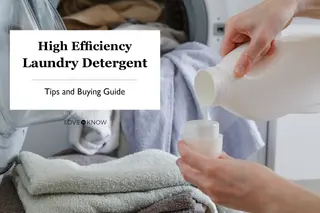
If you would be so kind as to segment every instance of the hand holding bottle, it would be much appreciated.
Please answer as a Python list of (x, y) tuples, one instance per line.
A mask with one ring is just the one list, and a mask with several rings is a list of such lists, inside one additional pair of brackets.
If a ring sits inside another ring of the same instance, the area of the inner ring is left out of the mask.
[(252, 8), (229, 19), (226, 25), (226, 32), (224, 40), (222, 44), (221, 54), (223, 57), (240, 45), (249, 42), (249, 46), (240, 58), (236, 66), (235, 73), (236, 77), (243, 77), (260, 58), (268, 54), (272, 54), (275, 49), (274, 42), (273, 42), (276, 37), (283, 29), (289, 25), (295, 14), (298, 11), (299, 5), (297, 0), (265, 0), (264, 2)]

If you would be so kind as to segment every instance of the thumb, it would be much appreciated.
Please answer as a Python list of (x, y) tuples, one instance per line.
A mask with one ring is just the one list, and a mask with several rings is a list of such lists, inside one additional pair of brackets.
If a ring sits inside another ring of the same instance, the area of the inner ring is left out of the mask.
[(264, 52), (266, 48), (270, 47), (270, 43), (266, 37), (264, 36), (258, 36), (257, 39), (251, 40), (249, 44), (249, 45), (245, 51), (240, 57), (236, 66), (235, 73), (236, 78), (240, 78), (247, 74), (256, 61), (260, 58), (260, 55)]

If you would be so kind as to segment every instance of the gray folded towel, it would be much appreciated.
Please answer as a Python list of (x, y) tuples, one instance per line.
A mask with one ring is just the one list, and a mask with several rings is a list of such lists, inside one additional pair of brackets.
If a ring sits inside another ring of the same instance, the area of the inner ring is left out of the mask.
[(202, 204), (196, 203), (191, 194), (186, 193), (175, 195), (174, 196), (166, 198), (138, 212), (141, 213), (169, 213), (167, 212), (174, 213), (205, 213), (206, 209)]
[[(8, 176), (5, 176), (1, 184), (0, 185), (0, 212), (3, 213), (25, 213), (25, 211), (21, 202), (18, 195), (13, 183), (12, 178), (10, 175), (6, 175)], [(99, 155), (87, 156), (82, 154), (78, 154), (76, 151), (72, 149), (68, 149), (54, 155), (54, 158), (58, 158), (67, 159), (72, 161), (80, 165), (89, 165), (93, 163), (103, 163), (114, 159), (116, 158), (112, 158), (105, 155)]]
[(122, 213), (136, 212), (146, 208), (168, 197), (183, 193), (191, 194), (194, 200), (207, 206), (210, 211), (216, 213), (216, 207), (209, 198), (200, 191), (186, 183), (181, 175), (179, 170), (175, 163), (177, 157), (159, 150), (147, 150), (105, 163), (82, 166), (68, 160), (58, 159), (47, 159), (29, 152), (22, 152), (20, 155), (20, 161), (15, 170), (15, 180), (18, 193), (27, 213), (59, 213), (63, 212), (88, 213), (104, 212), (113, 213)]
[(5, 176), (3, 179), (2, 183), (0, 185), (0, 212), (3, 213), (25, 213), (25, 211), (20, 201), (16, 191), (12, 182), (12, 180), (10, 176)]

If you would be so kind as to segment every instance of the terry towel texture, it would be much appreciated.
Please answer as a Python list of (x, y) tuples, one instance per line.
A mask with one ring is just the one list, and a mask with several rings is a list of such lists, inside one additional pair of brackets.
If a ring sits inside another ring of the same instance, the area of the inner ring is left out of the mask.
[(87, 110), (85, 111), (76, 111), (74, 115), (68, 120), (75, 122), (68, 126), (69, 134), (69, 140), (72, 145), (80, 152), (87, 155), (93, 155), (97, 153), (103, 153), (107, 154), (112, 152), (117, 148), (119, 144), (120, 126), (120, 112), (115, 110), (105, 111), (95, 111)]
[(53, 155), (50, 159), (63, 159), (71, 161), (79, 165), (83, 166), (87, 166), (87, 165), (103, 163), (116, 159), (116, 158), (108, 156), (103, 154), (99, 154), (91, 155), (90, 156), (81, 154), (72, 149), (67, 149)]
[[(189, 42), (181, 45), (171, 52), (164, 55), (161, 59), (161, 110), (157, 111), (121, 111), (121, 123), (122, 131), (125, 140), (121, 140), (121, 147), (129, 146), (129, 153), (133, 153), (148, 149), (159, 149), (173, 154), (178, 156), (177, 144), (186, 121), (201, 119), (203, 118), (202, 111), (196, 99), (193, 89), (193, 81), (198, 70), (215, 66), (221, 59), (218, 52), (207, 46), (194, 42)], [(254, 122), (236, 116), (226, 111), (219, 107), (216, 107), (210, 110), (210, 118), (219, 122), (221, 131), (224, 136), (224, 151), (233, 157), (238, 158), (245, 159), (265, 145), (256, 125)], [(123, 153), (120, 149), (119, 153)]]
[[(8, 175), (4, 177), (3, 181), (0, 185), (0, 212), (3, 213), (26, 213), (23, 207), (16, 190), (12, 181), (12, 177)], [(82, 154), (79, 154), (72, 149), (68, 150), (65, 150), (61, 152), (56, 154), (54, 158), (68, 159), (80, 165), (89, 165), (95, 163), (101, 163), (109, 161), (115, 159), (104, 155), (99, 155), (99, 154), (91, 156), (87, 156)], [(60, 213), (64, 213), (66, 212), (62, 212)]]
[(139, 213), (205, 213), (206, 211), (206, 207), (201, 204), (197, 203), (193, 199), (192, 195), (187, 193), (184, 193), (169, 197), (154, 204), (149, 207), (138, 212)]
[(197, 189), (191, 186), (185, 182), (175, 162), (177, 158), (174, 156), (159, 150), (147, 150), (138, 153), (104, 163), (85, 166), (81, 166), (68, 160), (58, 159), (47, 159), (29, 152), (22, 152), (20, 155), (20, 162), (16, 167), (14, 174), (18, 193), (27, 213), (52, 213), (71, 212), (84, 213), (108, 212), (127, 213), (140, 211), (168, 197), (184, 193), (191, 194), (194, 200), (207, 206), (210, 212), (217, 212), (216, 207), (209, 198)]
[[(206, 208), (203, 204), (198, 203), (193, 199), (192, 194), (186, 193), (181, 193), (164, 199), (160, 201), (153, 204), (145, 209), (138, 212), (141, 213), (199, 213), (206, 213)], [(10, 176), (6, 176), (3, 181), (0, 185), (0, 211), (6, 213), (25, 213), (25, 211), (20, 200), (12, 182)], [(57, 158), (70, 160), (80, 165), (89, 165), (95, 163), (102, 163), (116, 159), (103, 155), (99, 155), (87, 156), (82, 154), (78, 154), (73, 150), (66, 150), (62, 152), (57, 154), (56, 154), (54, 158)]]
[[(138, 212), (140, 213), (205, 213), (207, 209), (205, 205), (196, 202), (193, 198), (191, 193), (181, 193), (183, 194), (178, 194), (171, 197), (166, 198), (155, 203), (145, 209)], [(90, 156), (79, 154), (72, 149), (68, 149), (54, 155), (52, 158), (56, 158), (69, 160), (76, 163), (80, 165), (87, 165), (99, 163), (103, 163), (117, 159), (109, 156), (103, 155), (98, 154)], [(1, 205), (0, 208), (1, 210)], [(12, 212), (7, 212), (10, 213)]]

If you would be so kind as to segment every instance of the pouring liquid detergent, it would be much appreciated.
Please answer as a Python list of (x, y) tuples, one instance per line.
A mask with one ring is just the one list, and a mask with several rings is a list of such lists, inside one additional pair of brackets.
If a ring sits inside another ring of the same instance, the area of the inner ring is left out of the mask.
[[(237, 62), (247, 46), (248, 45), (242, 45), (227, 55), (217, 66), (199, 71), (195, 79), (195, 92), (199, 102), (203, 108), (208, 109), (208, 107), (219, 106), (239, 116), (256, 121), (269, 121), (293, 113), (320, 113), (320, 35), (307, 35), (295, 35), (283, 36), (276, 39), (276, 52), (271, 56), (266, 57), (254, 66), (246, 76), (240, 79), (234, 78), (234, 69)], [(222, 153), (222, 143), (223, 137), (219, 132), (219, 123), (207, 120), (188, 121), (182, 138), (199, 152), (205, 155), (216, 158)], [(204, 112), (205, 117), (208, 112)]]
[(255, 65), (247, 75), (240, 79), (236, 79), (233, 72), (236, 64), (239, 58), (244, 51), (247, 45), (242, 45), (230, 53), (215, 67), (209, 68), (198, 72), (195, 79), (195, 92), (199, 102), (204, 107), (219, 106), (239, 116), (256, 121), (266, 121), (273, 120), (288, 114), (299, 113), (320, 113), (320, 34), (305, 34), (303, 35), (290, 35), (277, 38), (275, 42), (276, 48), (276, 52), (272, 55), (266, 57)]

